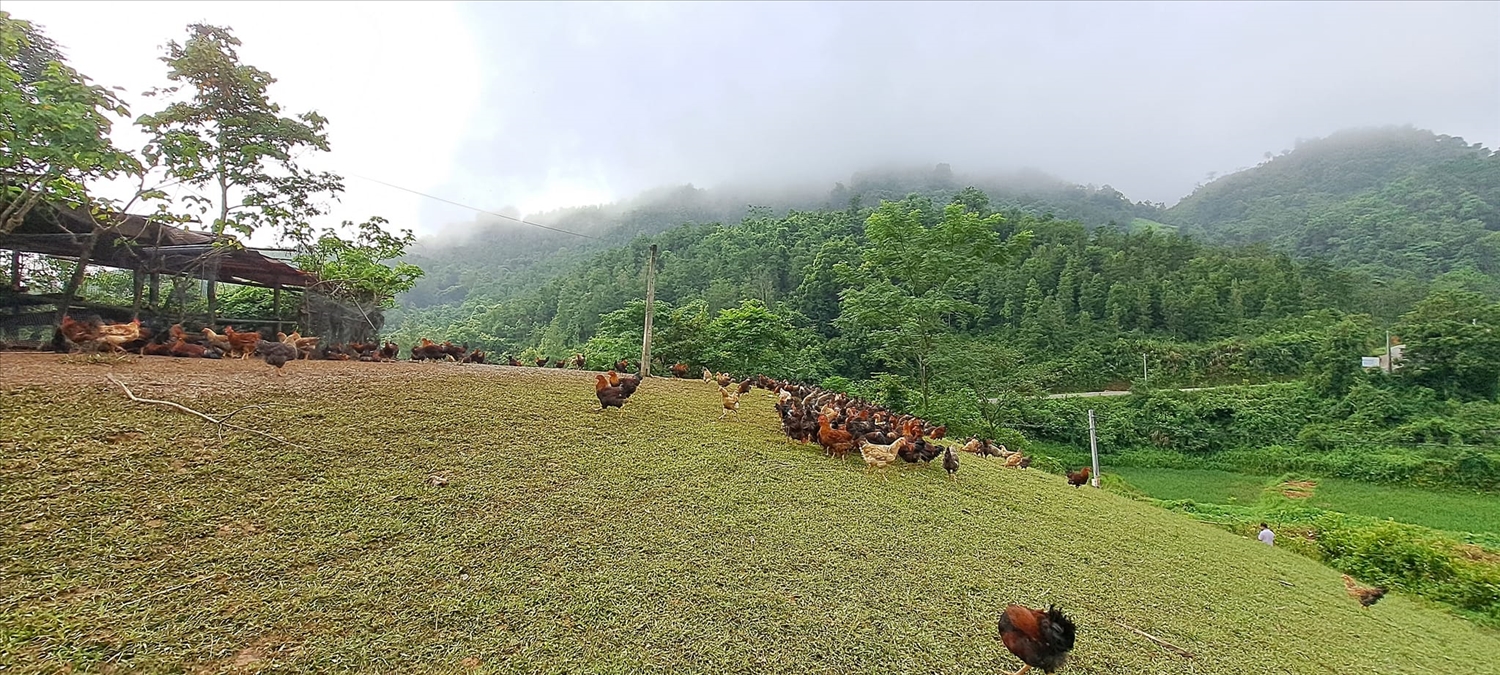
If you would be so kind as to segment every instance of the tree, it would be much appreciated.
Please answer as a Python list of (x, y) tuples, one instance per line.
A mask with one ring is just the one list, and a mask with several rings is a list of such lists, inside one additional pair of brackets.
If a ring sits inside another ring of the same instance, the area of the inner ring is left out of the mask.
[(704, 344), (709, 364), (743, 377), (770, 371), (784, 357), (790, 346), (793, 328), (787, 320), (773, 313), (758, 299), (743, 300), (737, 307), (722, 309), (707, 326)]
[(186, 43), (168, 42), (163, 62), (169, 66), (168, 79), (179, 84), (154, 90), (149, 95), (191, 94), (186, 100), (173, 101), (160, 112), (140, 117), (137, 122), (151, 137), (144, 155), (154, 165), (163, 166), (171, 177), (196, 188), (212, 188), (212, 196), (192, 194), (182, 198), (204, 215), (215, 213), (209, 230), (218, 235), (231, 230), (247, 236), (265, 227), (285, 236), (306, 228), (308, 219), (326, 212), (320, 196), (334, 197), (343, 191), (342, 179), (333, 173), (309, 171), (299, 166), (296, 159), (302, 151), (329, 151), (325, 118), (313, 111), (288, 118), (268, 97), (267, 88), (276, 81), (269, 73), (241, 63), (235, 48), (242, 44), (227, 28), (191, 23)]
[(866, 220), (867, 245), (858, 268), (840, 264), (839, 271), (848, 286), (842, 294), (842, 312), (837, 322), (843, 328), (869, 331), (877, 344), (876, 356), (886, 363), (907, 369), (917, 378), (924, 408), (928, 404), (933, 351), (939, 337), (963, 327), (980, 315), (975, 278), (1029, 246), (1030, 231), (1019, 233), (1002, 244), (996, 229), (1004, 220), (999, 214), (983, 217), (958, 204), (947, 205), (935, 226), (924, 225), (922, 210), (907, 202), (885, 202)]
[(1327, 398), (1342, 398), (1352, 386), (1362, 380), (1364, 371), (1359, 358), (1365, 355), (1370, 344), (1371, 328), (1366, 317), (1347, 317), (1329, 326), (1309, 366), (1309, 383)]
[(411, 230), (402, 230), (398, 236), (384, 230), (389, 221), (380, 217), (373, 217), (357, 226), (347, 220), (342, 227), (357, 229), (357, 235), (352, 239), (341, 238), (334, 229), (325, 228), (317, 239), (310, 239), (308, 231), (300, 229), (295, 233), (300, 247), (294, 261), (299, 268), (317, 275), (320, 279), (311, 289), (362, 306), (384, 309), (393, 307), (395, 295), (410, 289), (423, 274), (422, 269), (407, 262), (385, 263), (401, 257), (415, 240)]
[(112, 89), (91, 84), (91, 80), (67, 65), (57, 45), (45, 36), (37, 26), (0, 11), (0, 234), (15, 231), (35, 206), (46, 201), (95, 208), (84, 187), (91, 181), (141, 173), (137, 158), (115, 147), (109, 135), (113, 125), (112, 116), (128, 116), (129, 111)]
[(1405, 345), (1399, 372), (1402, 377), (1451, 397), (1493, 399), (1500, 388), (1500, 307), (1477, 293), (1442, 288), (1432, 293), (1401, 319), (1394, 330)]

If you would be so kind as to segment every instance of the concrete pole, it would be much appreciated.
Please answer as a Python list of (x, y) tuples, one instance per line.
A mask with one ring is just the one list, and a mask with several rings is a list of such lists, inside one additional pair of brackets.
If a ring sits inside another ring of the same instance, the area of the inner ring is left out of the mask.
[(640, 367), (641, 378), (650, 377), (650, 350), (652, 339), (652, 326), (654, 310), (654, 293), (655, 277), (654, 273), (657, 259), (657, 245), (653, 243), (650, 247), (649, 263), (647, 269), (647, 286), (645, 316), (641, 362)]
[(1090, 438), (1090, 443), (1092, 458), (1092, 470), (1091, 483), (1092, 487), (1098, 488), (1100, 484), (1100, 477), (1099, 458), (1097, 444), (1096, 432), (1095, 411), (1091, 408), (1088, 412)]

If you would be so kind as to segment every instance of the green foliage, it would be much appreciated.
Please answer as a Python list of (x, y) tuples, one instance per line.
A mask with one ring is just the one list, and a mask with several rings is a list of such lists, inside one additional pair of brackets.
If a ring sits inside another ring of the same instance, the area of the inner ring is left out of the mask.
[(1500, 386), (1500, 306), (1477, 293), (1440, 289), (1418, 304), (1395, 328), (1406, 346), (1399, 372), (1403, 378), (1438, 391), (1441, 395), (1493, 400)]
[(80, 205), (95, 204), (84, 190), (87, 182), (127, 175), (137, 175), (143, 170), (137, 158), (115, 147), (110, 137), (114, 116), (128, 116), (128, 109), (113, 89), (97, 85), (65, 63), (58, 46), (43, 34), (40, 28), (0, 10), (0, 212), (0, 235), (15, 230), (38, 203), (51, 202)]
[[(1463, 139), (1407, 127), (1345, 131), (1304, 143), (1260, 166), (1222, 178), (1202, 187), (1163, 214), (1160, 219), (1215, 243), (1238, 244), (1265, 242), (1303, 257), (1322, 257), (1343, 268), (1357, 268), (1399, 285), (1402, 279), (1429, 280), (1452, 271), (1470, 269), (1492, 275), (1500, 270), (1494, 233), (1500, 226), (1500, 155)], [(1389, 296), (1394, 287), (1366, 289)], [(1493, 279), (1486, 282), (1490, 294), (1496, 291)], [(1376, 312), (1382, 318), (1394, 318), (1394, 313)]]
[(236, 49), (242, 43), (226, 28), (203, 24), (190, 24), (187, 42), (168, 41), (162, 61), (168, 65), (168, 79), (177, 84), (152, 91), (152, 95), (188, 94), (186, 100), (173, 101), (158, 113), (143, 115), (136, 121), (151, 138), (144, 154), (151, 164), (164, 167), (170, 176), (184, 184), (209, 192), (209, 196), (192, 192), (182, 198), (201, 214), (214, 213), (210, 230), (218, 235), (231, 230), (247, 236), (260, 229), (270, 229), (283, 236), (306, 228), (308, 219), (327, 212), (319, 198), (335, 196), (343, 191), (342, 179), (333, 173), (309, 171), (298, 164), (299, 154), (308, 151), (327, 151), (326, 119), (314, 111), (285, 117), (280, 106), (270, 101), (267, 89), (275, 80), (269, 73), (241, 63)]
[(738, 307), (722, 309), (707, 326), (704, 332), (702, 362), (714, 365), (718, 371), (735, 373), (742, 377), (758, 373), (775, 373), (786, 362), (793, 332), (790, 322), (770, 312), (761, 300), (743, 300)]
[(385, 263), (402, 257), (414, 240), (411, 230), (402, 230), (399, 235), (385, 232), (386, 218), (374, 217), (356, 226), (346, 220), (343, 229), (355, 229), (357, 233), (353, 239), (344, 239), (335, 229), (326, 228), (314, 239), (310, 230), (300, 229), (293, 237), (298, 243), (298, 252), (294, 261), (299, 268), (317, 275), (320, 281), (312, 288), (321, 293), (358, 304), (386, 308), (393, 306), (395, 296), (410, 289), (424, 273), (420, 268), (407, 262)]
[(1030, 242), (1030, 232), (1018, 233), (1002, 244), (996, 229), (1004, 219), (997, 215), (983, 217), (959, 204), (948, 205), (934, 224), (928, 225), (919, 204), (885, 203), (867, 219), (865, 233), (868, 241), (858, 267), (841, 266), (836, 269), (846, 287), (842, 295), (842, 311), (834, 325), (867, 333), (877, 346), (873, 353), (885, 363), (916, 377), (924, 406), (928, 403), (932, 353), (940, 337), (973, 324), (983, 312), (975, 280), (986, 266), (1001, 265), (1010, 253), (1024, 250)]

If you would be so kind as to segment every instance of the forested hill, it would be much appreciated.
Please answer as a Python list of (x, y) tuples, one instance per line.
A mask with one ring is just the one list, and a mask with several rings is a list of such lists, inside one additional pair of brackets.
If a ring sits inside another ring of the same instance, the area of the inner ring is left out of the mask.
[(967, 186), (977, 186), (999, 207), (1040, 216), (1048, 214), (1092, 226), (1153, 222), (1165, 205), (1133, 202), (1112, 188), (1077, 185), (1037, 171), (957, 176), (946, 164), (920, 169), (868, 171), (854, 174), (847, 184), (797, 191), (729, 187), (709, 190), (687, 186), (655, 190), (619, 204), (564, 209), (531, 216), (527, 220), (588, 237), (580, 237), (489, 218), (464, 233), (441, 240), (422, 240), (407, 260), (425, 269), (425, 277), (400, 300), (405, 309), (504, 300), (531, 289), (587, 261), (591, 255), (621, 246), (638, 236), (653, 236), (687, 223), (737, 223), (752, 213), (781, 215), (791, 211), (838, 210), (921, 194), (943, 204)]
[(1406, 126), (1343, 131), (1322, 139), (1308, 141), (1251, 169), (1225, 176), (1202, 187), (1165, 212), (1159, 218), (1212, 243), (1231, 244), (1265, 242), (1300, 257), (1325, 257), (1339, 267), (1363, 269), (1378, 277), (1428, 279), (1456, 270), (1473, 269), (1490, 276), (1500, 272), (1500, 161), (1500, 154), (1458, 138)]

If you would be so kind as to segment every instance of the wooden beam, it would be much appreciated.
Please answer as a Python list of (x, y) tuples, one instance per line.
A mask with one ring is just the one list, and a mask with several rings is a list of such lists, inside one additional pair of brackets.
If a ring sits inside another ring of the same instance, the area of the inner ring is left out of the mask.
[(139, 270), (133, 270), (132, 279), (132, 292), (133, 296), (132, 309), (132, 319), (139, 319), (142, 306), (143, 287), (145, 282), (145, 274)]

